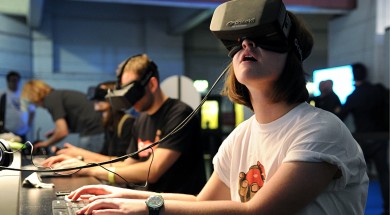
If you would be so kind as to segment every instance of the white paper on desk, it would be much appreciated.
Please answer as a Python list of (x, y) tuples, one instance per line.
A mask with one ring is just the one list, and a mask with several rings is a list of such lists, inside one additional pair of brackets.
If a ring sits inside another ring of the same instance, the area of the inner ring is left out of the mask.
[(26, 178), (25, 178), (23, 182), (23, 186), (29, 186), (37, 188), (53, 188), (54, 186), (54, 184), (52, 183), (43, 183), (41, 180), (41, 179), (36, 172), (35, 172), (31, 174)]

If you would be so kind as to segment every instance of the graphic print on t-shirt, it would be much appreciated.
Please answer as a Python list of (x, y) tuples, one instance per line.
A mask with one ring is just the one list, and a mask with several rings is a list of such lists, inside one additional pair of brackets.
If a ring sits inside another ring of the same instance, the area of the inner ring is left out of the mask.
[[(155, 142), (159, 141), (160, 139), (161, 134), (161, 130), (158, 129), (156, 132), (156, 134), (155, 138), (153, 142), (149, 140), (143, 140), (140, 138), (139, 137), (137, 143), (138, 145), (138, 150), (140, 150), (147, 147)], [(140, 158), (148, 158), (152, 151), (151, 149), (146, 149), (148, 150), (143, 151), (138, 154)], [(158, 148), (157, 147), (157, 145), (152, 148), (154, 149)]]
[(242, 202), (246, 202), (250, 200), (255, 194), (257, 191), (261, 189), (264, 184), (266, 176), (264, 166), (258, 161), (257, 160), (257, 165), (252, 165), (249, 169), (247, 173), (241, 172), (239, 174), (239, 190), (238, 190), (241, 201)]

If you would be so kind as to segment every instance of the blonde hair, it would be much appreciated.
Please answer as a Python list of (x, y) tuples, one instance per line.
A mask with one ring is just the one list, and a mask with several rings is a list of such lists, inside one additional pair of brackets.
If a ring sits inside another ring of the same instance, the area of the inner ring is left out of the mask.
[(141, 54), (141, 55), (134, 56), (129, 59), (125, 66), (124, 71), (130, 71), (137, 74), (137, 75), (142, 77), (147, 68), (150, 61), (149, 57), (145, 54)]
[(43, 81), (41, 80), (31, 80), (25, 83), (21, 94), (21, 98), (26, 100), (32, 103), (37, 104), (43, 101), (43, 99), (54, 89), (51, 87)]
[(144, 77), (146, 73), (151, 72), (155, 73), (152, 75), (157, 78), (158, 82), (159, 80), (159, 76), (157, 66), (148, 56), (147, 54), (138, 54), (140, 55), (136, 55), (129, 58), (125, 61), (120, 64), (123, 64), (121, 68), (117, 74), (118, 79), (120, 80), (123, 73), (134, 73), (139, 77)]

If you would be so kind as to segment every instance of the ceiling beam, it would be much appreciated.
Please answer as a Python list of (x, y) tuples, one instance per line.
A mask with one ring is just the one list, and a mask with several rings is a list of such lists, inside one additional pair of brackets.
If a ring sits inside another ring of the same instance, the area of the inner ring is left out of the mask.
[(0, 0), (0, 12), (9, 15), (21, 16), (25, 17), (28, 12), (29, 2), (29, 0)]
[[(214, 8), (223, 3), (228, 1), (226, 0), (73, 0), (76, 1), (100, 2), (113, 3), (136, 4), (145, 5), (163, 6), (178, 7), (203, 8)], [(293, 6), (291, 7), (301, 6), (307, 8), (315, 8), (331, 10), (351, 10), (355, 8), (357, 3), (355, 2), (358, 0), (283, 0), (286, 6)]]
[(30, 0), (29, 3), (29, 8), (28, 13), (26, 18), (27, 22), (28, 25), (34, 28), (38, 28), (40, 25), (42, 21), (43, 10), (44, 4), (44, 0)]
[(179, 17), (174, 17), (173, 20), (176, 20), (170, 24), (170, 29), (169, 27), (168, 33), (174, 35), (178, 35), (183, 33), (191, 29), (201, 23), (205, 20), (211, 17), (213, 13), (213, 9), (202, 9), (202, 11), (198, 12), (195, 14), (189, 17), (187, 17), (183, 19)]
[[(174, 34), (180, 34), (200, 23), (211, 16), (215, 7), (222, 3), (226, 2), (226, 0), (68, 0), (71, 1), (83, 1), (91, 3), (95, 2), (114, 3), (132, 4), (156, 6), (177, 7), (190, 8), (203, 10), (198, 13), (184, 19), (172, 16), (171, 20), (173, 20), (169, 29), (169, 33)], [(284, 0), (287, 9), (297, 13), (326, 14), (338, 14), (345, 13), (356, 8), (357, 5), (356, 0), (328, 0), (324, 1), (314, 0)], [(0, 13), (25, 17), (27, 21), (27, 24), (33, 27), (37, 27), (41, 24), (44, 4), (44, 0), (0, 0)]]

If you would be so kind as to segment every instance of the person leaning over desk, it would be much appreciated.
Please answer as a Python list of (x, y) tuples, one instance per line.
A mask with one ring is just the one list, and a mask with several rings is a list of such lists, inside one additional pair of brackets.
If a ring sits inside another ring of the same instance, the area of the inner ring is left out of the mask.
[[(198, 194), (206, 180), (202, 144), (199, 140), (200, 134), (200, 123), (198, 118), (194, 118), (181, 130), (154, 147), (152, 151), (149, 149), (126, 159), (125, 161), (112, 164), (109, 168), (124, 178), (126, 182), (138, 184), (148, 182), (148, 190), (159, 192), (172, 192), (179, 193)], [(128, 88), (133, 89), (138, 89), (137, 93), (129, 97), (134, 109), (141, 114), (136, 119), (131, 132), (132, 138), (127, 153), (130, 154), (142, 149), (163, 138), (169, 133), (189, 115), (193, 111), (189, 106), (178, 100), (167, 97), (159, 86), (159, 73), (155, 64), (146, 54), (132, 56), (125, 62), (118, 77), (119, 81), (118, 85), (124, 90)], [(79, 170), (76, 175), (90, 175), (102, 180), (119, 183), (126, 183), (120, 177), (100, 167), (93, 167)], [(86, 163), (76, 159), (70, 160), (64, 160), (61, 158), (50, 158), (45, 163), (46, 166), (50, 166), (57, 169), (85, 165)], [(112, 109), (118, 108), (121, 103), (116, 100), (112, 96)], [(131, 87), (135, 82), (139, 86), (135, 88)]]
[(101, 120), (101, 113), (94, 111), (93, 102), (88, 100), (85, 94), (78, 91), (65, 89), (54, 89), (42, 80), (30, 80), (24, 84), (21, 96), (22, 99), (39, 107), (46, 109), (50, 114), (54, 122), (55, 126), (53, 131), (46, 140), (38, 142), (34, 144), (34, 149), (42, 147), (48, 147), (57, 143), (69, 135), (69, 133), (78, 133), (80, 138), (76, 146), (95, 152), (100, 152), (102, 149), (104, 141), (104, 129)]
[(105, 130), (104, 145), (101, 153), (93, 152), (73, 145), (69, 143), (65, 143), (63, 148), (55, 148), (51, 151), (55, 151), (57, 156), (48, 159), (43, 162), (43, 166), (50, 162), (68, 159), (77, 158), (89, 163), (94, 162), (101, 162), (109, 160), (115, 157), (125, 155), (131, 139), (131, 132), (135, 119), (135, 117), (122, 110), (113, 110), (110, 104), (106, 99), (106, 97), (108, 90), (114, 90), (116, 82), (114, 81), (108, 81), (106, 82), (100, 83), (95, 87), (90, 87), (87, 95), (90, 100), (94, 101), (94, 107), (95, 111), (102, 112), (102, 120)]
[[(333, 114), (314, 107), (305, 102), (308, 96), (302, 62), (309, 56), (313, 43), (312, 36), (292, 12), (284, 12), (284, 6), (281, 0), (239, 0), (226, 2), (215, 10), (211, 23), (211, 29), (219, 39), (224, 41), (232, 57), (224, 87), (224, 92), (233, 101), (244, 105), (253, 110), (254, 115), (239, 125), (223, 142), (213, 161), (215, 171), (198, 196), (180, 194), (148, 192), (114, 187), (106, 185), (90, 185), (82, 187), (72, 192), (69, 197), (74, 200), (85, 194), (95, 194), (88, 200), (92, 201), (77, 214), (149, 214), (173, 214), (211, 214), (215, 215), (242, 214), (302, 214), (307, 215), (363, 214), (368, 190), (368, 179), (362, 152), (346, 126)], [(239, 26), (230, 30), (230, 40), (217, 32), (218, 28), (214, 24), (226, 27), (225, 21), (244, 19), (248, 16), (263, 12), (264, 20), (274, 20), (282, 26), (284, 31), (274, 25), (261, 25), (254, 22), (246, 22), (249, 26), (247, 31), (238, 31)], [(261, 35), (264, 31), (268, 35)]]

